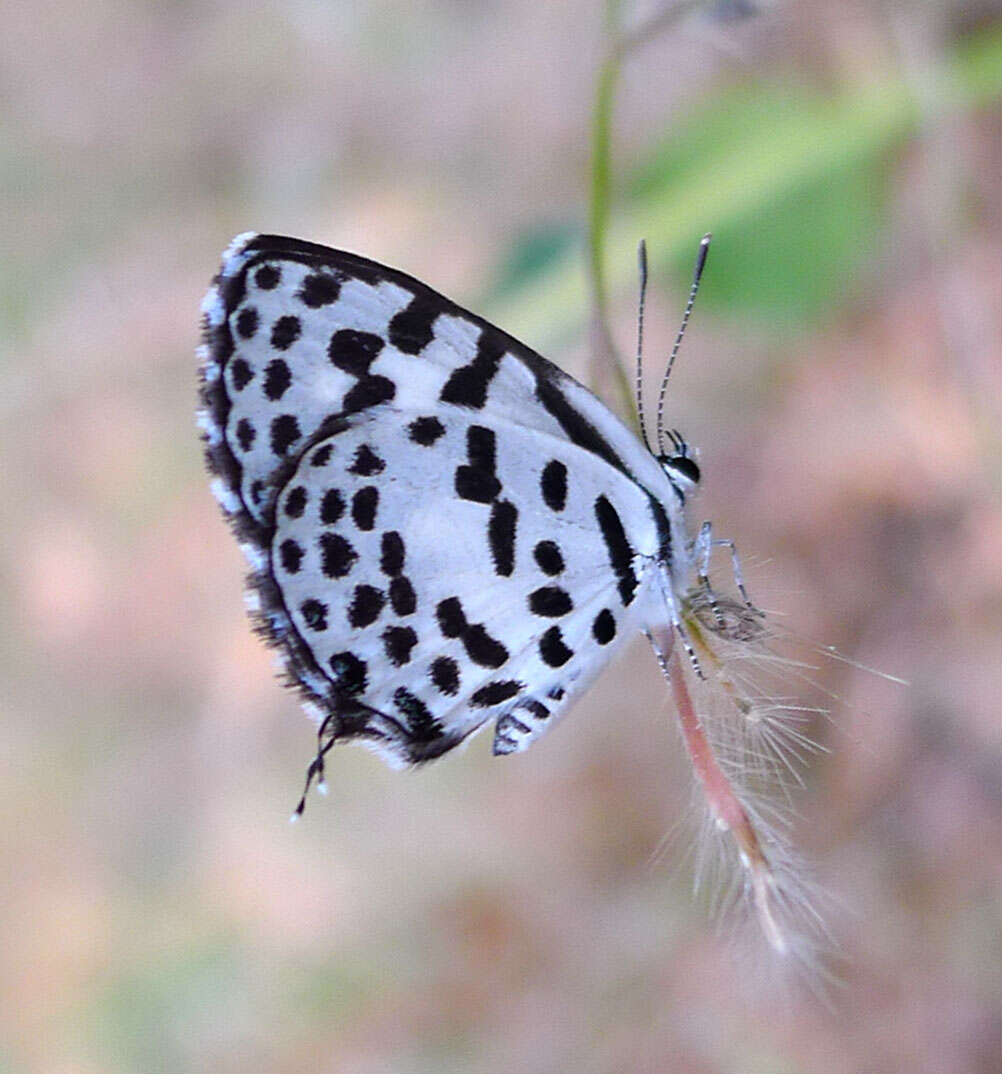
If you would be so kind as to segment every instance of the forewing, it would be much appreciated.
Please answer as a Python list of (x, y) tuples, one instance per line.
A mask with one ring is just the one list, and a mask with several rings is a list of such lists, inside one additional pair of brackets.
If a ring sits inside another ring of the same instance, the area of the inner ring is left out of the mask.
[(246, 235), (234, 242), (204, 306), (206, 325), (202, 422), (218, 497), (237, 530), (252, 566), (262, 630), (282, 650), (291, 679), (317, 707), (330, 737), (367, 739), (407, 762), (436, 757), (492, 717), (499, 720), (496, 750), (518, 749), (594, 676), (648, 594), (649, 571), (667, 541), (668, 519), (637, 481), (651, 460), (635, 438), (586, 390), (518, 342), (409, 277), (354, 256), (291, 240)]

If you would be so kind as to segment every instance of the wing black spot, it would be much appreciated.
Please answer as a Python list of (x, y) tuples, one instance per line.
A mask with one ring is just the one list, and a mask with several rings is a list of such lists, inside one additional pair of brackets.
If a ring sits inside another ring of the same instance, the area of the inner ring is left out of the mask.
[(352, 500), (352, 518), (359, 529), (365, 531), (371, 531), (375, 525), (379, 499), (379, 489), (375, 486), (365, 486), (355, 493)]
[(569, 594), (562, 588), (555, 586), (545, 586), (539, 588), (531, 593), (528, 600), (529, 608), (534, 614), (545, 617), (554, 618), (564, 616), (573, 610), (573, 602)]
[(593, 635), (598, 643), (602, 645), (606, 645), (615, 637), (616, 631), (616, 625), (614, 617), (609, 609), (604, 609), (599, 612), (594, 621), (592, 627)]
[(283, 359), (273, 359), (265, 369), (265, 378), (263, 386), (263, 391), (270, 401), (278, 401), (285, 393), (291, 384), (292, 376), (288, 365)]
[(501, 667), (509, 658), (509, 652), (503, 644), (491, 636), (482, 624), (476, 624), (468, 627), (463, 634), (462, 641), (467, 654), (472, 661), (478, 665), (495, 669)]
[(236, 357), (230, 365), (230, 369), (231, 383), (235, 391), (242, 391), (246, 386), (254, 377), (254, 373), (247, 361), (241, 357)]
[(455, 490), (460, 498), (479, 503), (490, 503), (500, 492), (502, 486), (496, 475), (496, 437), (493, 431), (483, 426), (473, 425), (467, 429), (467, 444), (468, 464), (458, 466), (455, 473)]
[(292, 414), (283, 414), (274, 418), (271, 424), (271, 448), (274, 454), (280, 456), (284, 455), (296, 440), (300, 439), (301, 433), (297, 418)]
[(256, 437), (256, 431), (252, 423), (246, 418), (241, 418), (236, 427), (236, 439), (241, 449), (245, 452), (250, 451)]
[(392, 577), (400, 574), (403, 568), (405, 559), (405, 547), (401, 535), (396, 531), (386, 531), (381, 538), (381, 555), (380, 566), (383, 573)]
[(345, 413), (354, 413), (390, 401), (394, 398), (396, 390), (394, 382), (383, 376), (373, 375), (368, 375), (356, 383), (346, 394), (343, 401), (342, 408)]
[(418, 640), (417, 635), (411, 627), (392, 626), (383, 631), (382, 638), (387, 657), (395, 666), (399, 667), (408, 663), (411, 658), (411, 653)]
[(338, 298), (340, 291), (340, 282), (329, 274), (316, 273), (305, 276), (297, 296), (305, 305), (311, 308), (316, 308), (333, 303)]
[(236, 319), (236, 328), (237, 332), (242, 338), (247, 339), (252, 338), (256, 332), (258, 327), (259, 317), (257, 309), (252, 306), (242, 308)]
[(467, 630), (467, 621), (459, 599), (455, 597), (450, 597), (440, 602), (436, 608), (436, 617), (442, 634), (447, 638), (457, 638)]
[(328, 348), (329, 359), (336, 367), (352, 375), (360, 378), (367, 375), (372, 362), (384, 347), (384, 341), (380, 336), (373, 333), (348, 329), (340, 329), (332, 335)]
[(270, 340), (272, 347), (279, 350), (286, 350), (298, 339), (301, 333), (301, 323), (298, 317), (287, 315), (279, 318), (273, 323)]
[(279, 284), (281, 277), (280, 269), (276, 266), (271, 264), (267, 264), (260, 267), (255, 274), (255, 282), (258, 288), (262, 290), (272, 290)]
[(389, 324), (389, 339), (392, 346), (405, 353), (416, 355), (433, 339), (433, 324), (441, 310), (439, 303), (428, 296), (416, 295), (407, 306), (393, 317)]
[(433, 683), (440, 692), (447, 696), (455, 696), (458, 692), (460, 684), (460, 673), (459, 666), (454, 659), (444, 656), (439, 656), (431, 663), (430, 674)]
[(440, 401), (479, 410), (485, 405), (489, 386), (499, 367), (505, 350), (497, 341), (490, 339), (490, 331), (483, 331), (479, 339), (477, 353), (473, 361), (468, 365), (458, 368), (453, 372), (440, 393)]
[(319, 543), (321, 554), (321, 568), (325, 576), (329, 578), (342, 578), (348, 574), (358, 559), (358, 554), (349, 541), (340, 534), (332, 533), (324, 533), (320, 536)]
[(488, 539), (495, 570), (499, 576), (511, 576), (514, 571), (516, 531), (518, 512), (516, 506), (505, 499), (493, 504), (488, 524)]
[(311, 466), (316, 467), (326, 466), (329, 461), (333, 451), (333, 446), (330, 444), (325, 444), (316, 450), (311, 457)]
[(491, 707), (502, 703), (517, 695), (524, 689), (524, 683), (514, 680), (499, 680), (488, 684), (475, 691), (471, 698), (471, 704), (482, 708)]
[(440, 737), (443, 733), (442, 725), (432, 715), (426, 704), (405, 688), (401, 687), (395, 691), (393, 698), (394, 703), (400, 713), (406, 717), (409, 735), (412, 740), (427, 741)]
[(308, 493), (304, 486), (299, 485), (290, 490), (286, 496), (284, 509), (287, 516), (291, 518), (298, 518), (303, 515), (308, 499)]
[(416, 609), (416, 596), (412, 584), (406, 576), (401, 575), (392, 578), (389, 589), (391, 605), (396, 615), (403, 617), (413, 614)]
[(566, 505), (567, 491), (567, 467), (558, 460), (551, 460), (545, 467), (541, 476), (541, 492), (545, 503), (552, 511), (562, 511)]
[(568, 648), (564, 642), (560, 627), (554, 626), (544, 632), (539, 643), (539, 652), (544, 662), (552, 667), (560, 667), (567, 663), (573, 656), (573, 651)]
[(308, 628), (314, 631), (325, 631), (328, 625), (327, 618), (328, 606), (317, 599), (309, 598), (301, 604), (300, 610)]
[(360, 476), (373, 476), (382, 472), (385, 468), (385, 462), (372, 449), (369, 445), (363, 444), (356, 451), (353, 462), (347, 469), (351, 473)]
[(559, 546), (551, 540), (542, 540), (534, 548), (534, 557), (537, 564), (542, 571), (548, 575), (553, 576), (560, 574), (565, 568), (565, 563)]
[(374, 623), (381, 613), (386, 601), (386, 597), (382, 590), (366, 584), (356, 586), (350, 605), (347, 611), (348, 620), (351, 626), (357, 629), (366, 627)]
[(325, 525), (335, 525), (344, 514), (345, 504), (342, 494), (338, 489), (330, 489), (325, 492), (321, 502), (320, 513), (321, 522)]
[(549, 718), (550, 714), (550, 710), (538, 700), (530, 698), (520, 703), (520, 708), (523, 708), (530, 712), (533, 717), (538, 720), (545, 720)]
[(335, 682), (341, 690), (353, 697), (363, 693), (367, 687), (367, 663), (351, 652), (346, 651), (333, 655), (329, 662)]
[(298, 573), (301, 567), (304, 551), (300, 545), (294, 540), (290, 538), (282, 542), (279, 550), (281, 563), (284, 570), (288, 573), (293, 574)]
[(412, 441), (422, 446), (432, 446), (445, 432), (445, 428), (439, 419), (433, 416), (416, 418), (408, 427), (409, 436)]

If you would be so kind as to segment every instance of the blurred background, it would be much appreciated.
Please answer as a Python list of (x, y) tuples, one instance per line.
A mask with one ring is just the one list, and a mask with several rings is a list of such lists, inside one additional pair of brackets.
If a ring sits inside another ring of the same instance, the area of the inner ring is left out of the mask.
[[(904, 688), (841, 662), (820, 660), (812, 677), (835, 696), (797, 806), (796, 838), (832, 898), (839, 984), (828, 1007), (800, 987), (755, 987), (692, 889), (685, 837), (659, 858), (656, 850), (688, 807), (687, 776), (665, 687), (641, 638), (558, 727), (524, 756), (492, 759), (489, 736), (417, 773), (394, 773), (361, 749), (332, 754), (329, 799), (312, 799), (301, 825), (287, 826), (316, 739), (243, 617), (241, 557), (208, 491), (193, 416), (200, 299), (232, 234), (252, 228), (353, 249), (421, 277), (601, 388), (602, 372), (589, 357), (585, 250), (592, 115), (611, 14), (598, 0), (398, 3), (45, 1), (4, 7), (0, 40), (0, 177), (5, 225), (0, 243), (0, 474), (5, 536), (0, 562), (3, 781), (0, 788), (0, 1073), (561, 1071), (994, 1073), (1002, 1068), (1002, 502), (1002, 4), (923, 1), (763, 3), (713, 3), (648, 37), (623, 60), (615, 106), (607, 261), (611, 332), (628, 355), (633, 341), (636, 240), (646, 235), (651, 254), (648, 339), (652, 391), (677, 325), (698, 236), (715, 232), (703, 293), (669, 394), (669, 417), (700, 450), (705, 484), (698, 512), (740, 543), (752, 596), (792, 631), (910, 683)], [(618, 18), (633, 27), (657, 9), (622, 5)]]

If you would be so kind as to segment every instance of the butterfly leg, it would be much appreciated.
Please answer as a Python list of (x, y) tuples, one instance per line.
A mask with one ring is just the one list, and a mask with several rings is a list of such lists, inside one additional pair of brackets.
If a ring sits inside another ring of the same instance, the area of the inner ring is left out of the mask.
[(729, 548), (735, 584), (748, 610), (757, 615), (762, 614), (751, 601), (745, 587), (740, 558), (733, 540), (726, 538), (713, 538), (712, 522), (704, 521), (694, 544), (693, 553), (699, 564), (698, 569), (699, 580), (704, 589), (719, 626), (723, 627), (724, 620), (709, 582), (709, 568), (712, 551), (716, 546)]
[(694, 557), (698, 563), (698, 579), (703, 589), (717, 625), (718, 629), (723, 630), (725, 626), (724, 618), (709, 580), (709, 568), (713, 545), (712, 530), (712, 525), (711, 521), (705, 521), (702, 525), (698, 536), (694, 544), (693, 551)]
[[(694, 671), (699, 679), (705, 679), (702, 669), (685, 627), (671, 583), (669, 579), (665, 579), (665, 584), (662, 584), (662, 591), (669, 613), (670, 621), (675, 632), (681, 640)], [(657, 654), (664, 673), (668, 678), (667, 661), (671, 651), (670, 645), (659, 648), (648, 633)]]
[(650, 630), (645, 630), (644, 633), (653, 649), (660, 668), (666, 680), (670, 682), (671, 678), (669, 664), (673, 641), (673, 633), (667, 632), (658, 636)]

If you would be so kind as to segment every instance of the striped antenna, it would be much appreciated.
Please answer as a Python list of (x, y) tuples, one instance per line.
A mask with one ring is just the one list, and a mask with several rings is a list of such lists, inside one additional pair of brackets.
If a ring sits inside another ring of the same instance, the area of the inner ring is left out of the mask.
[(687, 327), (707, 258), (709, 246), (712, 236), (708, 233), (702, 237), (697, 256), (693, 279), (679, 330), (670, 354), (665, 372), (660, 387), (657, 410), (656, 433), (659, 454), (665, 455), (663, 413), (667, 384), (678, 352)]
[(638, 248), (638, 262), (640, 281), (637, 324), (637, 342), (635, 376), (635, 395), (638, 420), (642, 439), (646, 447), (650, 450), (650, 445), (647, 433), (643, 401), (643, 377), (642, 360), (645, 301), (648, 278), (648, 271), (646, 245), (645, 240), (641, 239)]

